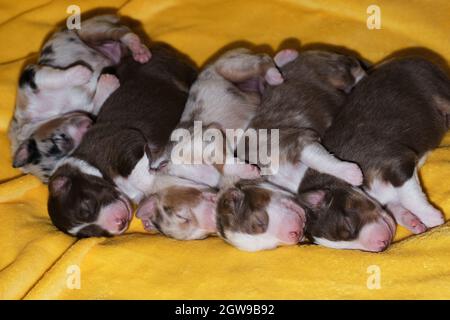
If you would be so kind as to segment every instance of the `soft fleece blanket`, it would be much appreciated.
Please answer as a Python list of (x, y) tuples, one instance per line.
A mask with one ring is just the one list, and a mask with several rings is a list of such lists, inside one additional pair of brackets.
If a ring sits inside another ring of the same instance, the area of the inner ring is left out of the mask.
[[(399, 228), (396, 242), (386, 251), (379, 254), (329, 249), (313, 245), (287, 247), (267, 252), (251, 253), (241, 252), (216, 238), (199, 241), (181, 242), (145, 233), (136, 219), (127, 233), (120, 237), (77, 240), (62, 233), (51, 224), (46, 211), (47, 188), (33, 177), (21, 175), (19, 171), (11, 168), (11, 160), (6, 132), (13, 110), (19, 73), (28, 58), (34, 58), (44, 39), (56, 24), (67, 17), (66, 9), (73, 1), (24, 0), (18, 1), (1, 0), (0, 6), (0, 298), (7, 299), (264, 299), (371, 298), (450, 298), (450, 228), (447, 224), (418, 236), (411, 236), (406, 230)], [(83, 12), (99, 7), (117, 7), (120, 14), (138, 20), (152, 40), (167, 42), (189, 55), (200, 65), (229, 43), (245, 40), (275, 51), (285, 39), (298, 38), (305, 45), (312, 43), (327, 43), (354, 49), (371, 62), (375, 62), (402, 48), (413, 47), (426, 47), (438, 53), (446, 60), (450, 60), (450, 3), (445, 0), (423, 1), (398, 1), (380, 0), (376, 2), (381, 10), (381, 29), (369, 30), (366, 25), (367, 7), (375, 1), (277, 0), (129, 0), (99, 1), (76, 0)], [(450, 133), (432, 154), (420, 173), (430, 199), (450, 217)]]

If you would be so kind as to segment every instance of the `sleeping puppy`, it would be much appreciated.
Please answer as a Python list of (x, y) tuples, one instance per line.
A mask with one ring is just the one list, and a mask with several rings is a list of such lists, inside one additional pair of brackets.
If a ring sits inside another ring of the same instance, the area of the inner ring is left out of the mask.
[(135, 216), (141, 220), (145, 230), (149, 232), (158, 232), (166, 236), (180, 240), (188, 240), (203, 239), (212, 234), (216, 234), (216, 219), (215, 214), (217, 202), (217, 189), (211, 187), (211, 186), (175, 176), (161, 174), (155, 176), (152, 188), (147, 197), (140, 203)]
[[(200, 158), (192, 158), (196, 154), (186, 153), (178, 159), (178, 163), (173, 163), (174, 150), (175, 146), (180, 150), (187, 150), (191, 145), (198, 149), (204, 150), (216, 142), (203, 141), (203, 136), (196, 134), (197, 129), (216, 131), (224, 141), (225, 139), (225, 131), (229, 129), (244, 131), (260, 106), (261, 95), (267, 86), (273, 86), (281, 84), (283, 80), (272, 59), (267, 54), (256, 54), (245, 48), (237, 48), (225, 53), (202, 71), (190, 90), (189, 97), (179, 125), (171, 136), (176, 139), (179, 133), (184, 133), (193, 139), (177, 140), (167, 145), (159, 159), (153, 163), (156, 170), (163, 162), (168, 165), (165, 170), (170, 174), (205, 183), (203, 176), (207, 166), (212, 163), (221, 174), (228, 175), (238, 175), (244, 178), (253, 178), (258, 177), (257, 168), (249, 165), (235, 163), (233, 141), (225, 141), (224, 146), (217, 150), (224, 161), (217, 163), (209, 158), (203, 160), (204, 153), (199, 151)], [(216, 174), (214, 177), (221, 177)], [(217, 186), (217, 182), (212, 184)]]
[[(279, 170), (272, 170), (268, 176), (269, 180), (295, 193), (298, 189), (300, 168), (303, 164), (319, 171), (333, 175), (354, 185), (360, 185), (362, 181), (362, 173), (356, 164), (340, 160), (328, 152), (320, 143), (321, 138), (336, 116), (341, 109), (349, 92), (365, 74), (357, 59), (352, 57), (323, 51), (306, 51), (299, 53), (290, 49), (280, 51), (274, 58), (282, 73), (285, 80), (283, 84), (273, 87), (268, 87), (264, 93), (259, 111), (250, 123), (249, 128), (256, 130), (265, 129), (279, 129)], [(258, 158), (259, 148), (247, 148), (246, 159), (257, 159), (258, 165), (262, 166)], [(261, 136), (259, 145), (266, 143)], [(267, 139), (270, 139), (270, 130)]]
[(295, 195), (263, 180), (241, 180), (235, 183), (223, 185), (219, 194), (216, 218), (219, 236), (232, 245), (242, 250), (249, 251), (255, 251), (272, 249), (282, 245), (294, 245), (302, 241), (305, 222), (305, 210), (296, 202)]
[[(253, 187), (260, 193), (266, 194), (267, 202), (271, 204), (279, 199), (280, 204), (261, 208), (252, 203), (251, 194), (235, 191), (241, 189), (237, 185), (223, 189), (218, 203), (238, 203), (231, 205), (218, 205), (217, 218), (220, 235), (233, 245), (246, 250), (258, 250), (271, 249), (281, 244), (297, 244), (303, 237), (303, 228), (305, 221), (305, 210), (293, 200), (307, 166), (320, 167), (322, 171), (331, 172), (356, 184), (362, 183), (362, 174), (356, 164), (342, 161), (334, 157), (320, 144), (320, 140), (345, 102), (346, 96), (365, 74), (358, 61), (354, 58), (328, 52), (316, 51), (306, 51), (299, 54), (293, 50), (288, 49), (278, 52), (274, 59), (280, 68), (285, 82), (275, 87), (268, 87), (262, 97), (262, 102), (255, 117), (250, 121), (249, 129), (279, 129), (279, 170), (274, 170), (265, 178), (267, 181), (255, 183)], [(284, 225), (292, 236), (289, 242), (273, 236), (273, 232), (253, 232), (243, 227), (252, 223), (253, 215), (263, 211), (269, 222), (277, 225), (280, 231)], [(246, 150), (245, 159), (258, 159), (259, 149), (240, 148)], [(266, 143), (260, 136), (259, 145)], [(236, 222), (232, 224), (228, 223), (230, 219)]]
[[(114, 75), (101, 74), (105, 68), (118, 64), (121, 58), (130, 51), (136, 61), (144, 63), (150, 59), (150, 52), (141, 42), (138, 36), (127, 27), (119, 23), (119, 18), (112, 15), (105, 15), (92, 18), (82, 22), (81, 30), (70, 30), (64, 29), (55, 33), (44, 45), (37, 64), (28, 65), (22, 73), (20, 77), (15, 113), (9, 131), (9, 135), (13, 156), (13, 166), (18, 168), (27, 173), (32, 173), (45, 182), (54, 169), (56, 162), (66, 156), (75, 148), (76, 144), (72, 143), (72, 148), (59, 148), (57, 143), (34, 139), (42, 134), (38, 131), (47, 131), (45, 137), (52, 135), (48, 131), (49, 127), (55, 127), (55, 123), (62, 123), (63, 119), (57, 121), (58, 117), (66, 118), (68, 113), (75, 111), (80, 111), (97, 114), (101, 106), (106, 99), (119, 85), (118, 79)], [(56, 156), (52, 153), (47, 153), (47, 148), (40, 149), (35, 147), (39, 145), (53, 143), (53, 147), (59, 149)], [(64, 133), (73, 143), (79, 140), (69, 132)], [(56, 131), (64, 131), (64, 125)], [(79, 135), (83, 130), (74, 134)]]
[(48, 207), (50, 217), (55, 226), (65, 232), (78, 237), (117, 235), (124, 232), (127, 228), (132, 215), (130, 200), (137, 204), (152, 187), (154, 175), (149, 169), (153, 158), (149, 145), (163, 147), (172, 131), (178, 123), (188, 96), (188, 89), (195, 79), (196, 75), (195, 68), (173, 49), (161, 46), (153, 48), (153, 58), (146, 64), (140, 64), (127, 57), (118, 68), (118, 75), (122, 82), (121, 87), (116, 90), (105, 103), (98, 116), (96, 124), (89, 130), (74, 153), (62, 161), (50, 179)]
[[(359, 163), (365, 175), (364, 190), (392, 213), (398, 223), (414, 233), (421, 233), (444, 222), (442, 213), (430, 204), (421, 187), (418, 176), (418, 169), (423, 163), (427, 154), (439, 145), (449, 126), (450, 104), (450, 80), (438, 67), (421, 58), (404, 58), (381, 63), (353, 91), (347, 104), (325, 136), (324, 141), (325, 146), (339, 157)], [(361, 248), (361, 221), (372, 220), (364, 205), (355, 203), (350, 195), (351, 187), (331, 181), (331, 177), (321, 177), (309, 169), (300, 188), (300, 192), (306, 192), (313, 199), (306, 229), (308, 234), (315, 242), (336, 248)], [(325, 213), (323, 208), (328, 207), (331, 200), (331, 207), (341, 207), (340, 211), (329, 210)], [(383, 241), (381, 236), (379, 243), (381, 249), (387, 244), (388, 238)], [(336, 224), (336, 219), (342, 223)]]
[[(283, 80), (272, 59), (264, 54), (256, 54), (244, 48), (239, 48), (227, 52), (203, 70), (191, 88), (188, 101), (180, 123), (172, 135), (173, 141), (169, 143), (157, 160), (152, 162), (153, 170), (161, 170), (163, 166), (166, 173), (183, 179), (164, 189), (155, 190), (149, 198), (140, 205), (138, 217), (142, 219), (144, 225), (156, 225), (159, 232), (180, 240), (206, 237), (210, 233), (215, 233), (215, 229), (206, 229), (196, 223), (195, 214), (191, 203), (172, 205), (170, 199), (164, 195), (171, 193), (171, 188), (176, 188), (190, 180), (182, 194), (192, 194), (189, 198), (196, 199), (205, 187), (217, 188), (223, 175), (252, 179), (260, 176), (257, 167), (244, 163), (238, 163), (234, 157), (233, 142), (226, 141), (224, 131), (228, 129), (244, 130), (258, 109), (261, 95), (267, 85), (280, 85)], [(215, 137), (226, 142), (220, 147), (215, 149), (222, 158), (218, 161), (204, 157), (206, 149), (218, 144), (217, 140), (205, 141), (203, 135), (197, 134), (198, 129), (215, 133)], [(187, 150), (177, 161), (173, 161), (177, 150)], [(184, 133), (189, 139), (178, 140), (175, 135)], [(213, 215), (206, 220), (216, 219)], [(209, 200), (215, 198), (208, 195)], [(181, 196), (177, 201), (183, 201)], [(178, 216), (185, 216), (179, 220)], [(194, 182), (198, 182), (197, 188)]]

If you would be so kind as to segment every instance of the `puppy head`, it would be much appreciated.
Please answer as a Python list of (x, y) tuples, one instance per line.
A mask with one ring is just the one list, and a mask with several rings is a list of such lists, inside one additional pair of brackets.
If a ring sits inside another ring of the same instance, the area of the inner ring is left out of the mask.
[(288, 65), (287, 70), (293, 69), (295, 72), (303, 77), (308, 77), (308, 79), (315, 79), (345, 93), (349, 93), (352, 89), (366, 74), (364, 70), (357, 59), (353, 57), (324, 51), (311, 50), (302, 52), (294, 61), (294, 63)]
[(328, 247), (340, 249), (356, 249), (374, 252), (384, 251), (393, 239), (395, 233), (396, 225), (392, 217), (383, 210), (380, 205), (370, 198), (360, 190), (350, 186), (348, 187), (335, 187), (332, 189), (323, 189), (308, 191), (299, 195), (299, 201), (309, 209), (307, 212), (306, 235), (311, 241)]
[(89, 114), (81, 112), (72, 112), (51, 120), (40, 125), (32, 134), (29, 138), (20, 144), (13, 157), (13, 167), (19, 168), (27, 173), (31, 173), (46, 182), (53, 171), (58, 161), (70, 155), (75, 148), (81, 143), (82, 138), (87, 131), (93, 125), (93, 118)]
[(65, 164), (56, 170), (50, 179), (49, 186), (48, 212), (53, 224), (59, 229), (71, 235), (76, 236), (81, 238), (95, 236), (111, 236), (121, 234), (127, 229), (132, 216), (131, 206), (127, 198), (123, 195), (110, 183), (94, 172), (90, 172), (85, 169), (80, 169), (84, 163), (78, 162), (76, 167), (70, 164)]
[(293, 245), (298, 243), (303, 237), (303, 230), (305, 222), (305, 211), (295, 201), (291, 196), (286, 193), (263, 187), (259, 185), (251, 184), (247, 185), (239, 183), (225, 190), (224, 190), (219, 199), (217, 209), (217, 223), (219, 235), (231, 244), (242, 250), (249, 251), (255, 251), (271, 249), (281, 245)]
[(216, 232), (215, 212), (216, 208), (216, 194), (209, 190), (192, 187), (181, 187), (169, 187), (156, 194), (151, 195), (140, 203), (136, 216), (141, 219), (144, 227), (148, 231), (158, 231), (166, 236), (181, 240), (187, 240), (202, 239)]

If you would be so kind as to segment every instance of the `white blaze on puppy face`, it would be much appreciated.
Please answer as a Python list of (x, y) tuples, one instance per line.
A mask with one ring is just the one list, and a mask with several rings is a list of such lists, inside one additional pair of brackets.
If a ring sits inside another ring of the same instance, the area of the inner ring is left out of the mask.
[(180, 240), (192, 240), (205, 238), (209, 235), (216, 233), (216, 224), (215, 217), (216, 203), (217, 199), (214, 193), (190, 187), (170, 187), (165, 190), (153, 195), (142, 201), (138, 208), (136, 216), (141, 219), (145, 229), (150, 232), (157, 231), (167, 236)]
[(272, 249), (282, 245), (295, 245), (302, 239), (305, 220), (305, 211), (289, 196), (283, 193), (270, 192), (269, 190), (260, 188), (237, 190), (239, 189), (231, 188), (224, 193), (219, 201), (218, 212), (218, 221), (220, 234), (226, 241), (240, 249), (251, 252), (256, 251)]

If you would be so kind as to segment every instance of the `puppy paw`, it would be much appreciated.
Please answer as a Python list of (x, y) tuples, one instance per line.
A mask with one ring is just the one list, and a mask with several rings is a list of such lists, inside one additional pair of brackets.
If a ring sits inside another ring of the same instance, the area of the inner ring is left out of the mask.
[(240, 164), (225, 164), (223, 174), (227, 176), (234, 176), (238, 177), (242, 179), (256, 179), (260, 177), (260, 171), (258, 167), (253, 165), (244, 163), (244, 164), (240, 163)]
[(426, 215), (421, 215), (421, 220), (428, 228), (432, 228), (441, 225), (445, 222), (445, 220), (442, 213), (438, 210), (434, 209), (429, 211)]
[(363, 184), (363, 174), (361, 170), (357, 164), (353, 163), (349, 163), (345, 162), (341, 167), (341, 170), (338, 171), (338, 173), (337, 177), (340, 178), (345, 181), (354, 186), (359, 186)]
[(284, 81), (284, 80), (281, 74), (275, 67), (272, 67), (268, 69), (265, 75), (265, 79), (269, 85), (275, 86), (276, 85), (282, 84)]
[(98, 82), (98, 87), (100, 87), (110, 92), (112, 92), (119, 88), (120, 87), (120, 83), (118, 78), (114, 75), (110, 74), (102, 74), (99, 79)]
[(139, 62), (140, 63), (145, 63), (149, 61), (151, 57), (151, 53), (149, 49), (143, 44), (142, 43), (140, 39), (136, 34), (130, 33), (126, 35), (125, 35), (123, 39), (126, 44), (130, 50), (135, 61)]
[(275, 55), (274, 59), (275, 63), (278, 67), (282, 67), (290, 62), (294, 60), (298, 57), (298, 53), (296, 50), (292, 49), (284, 49), (286, 50), (282, 50)]
[(397, 222), (415, 234), (419, 234), (424, 232), (428, 229), (427, 228), (420, 220), (420, 219), (409, 211), (407, 210), (406, 210), (400, 213), (400, 221)]
[(84, 66), (80, 65), (77, 65), (68, 69), (67, 69), (65, 74), (67, 81), (74, 85), (83, 85), (87, 83), (91, 79), (92, 75), (92, 71), (88, 68)]
[(240, 169), (239, 176), (240, 178), (245, 179), (256, 179), (260, 177), (260, 170), (257, 166), (249, 164), (242, 164)]

